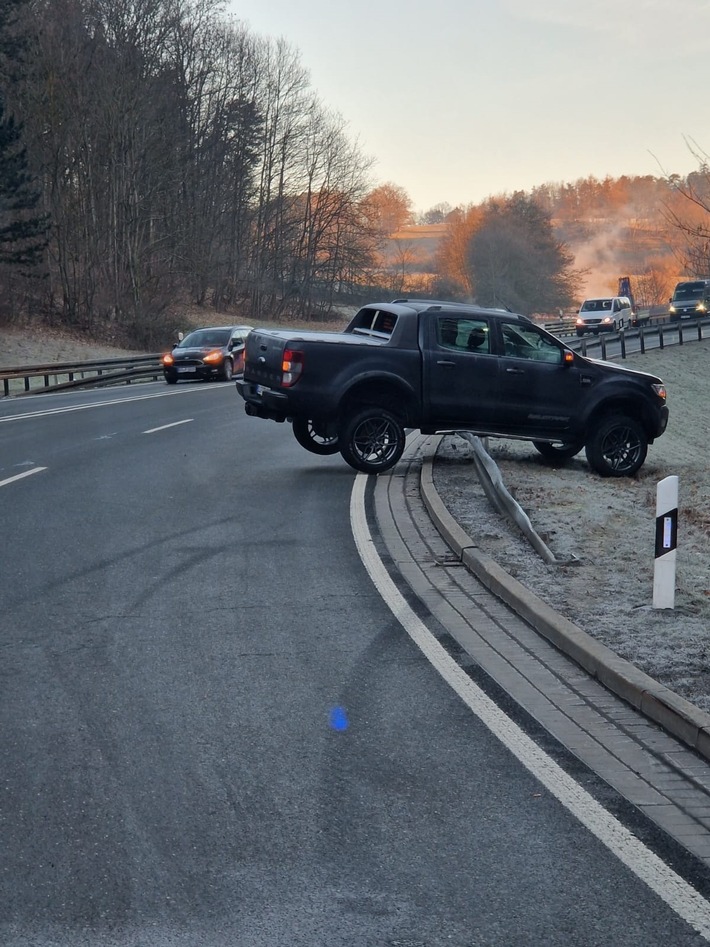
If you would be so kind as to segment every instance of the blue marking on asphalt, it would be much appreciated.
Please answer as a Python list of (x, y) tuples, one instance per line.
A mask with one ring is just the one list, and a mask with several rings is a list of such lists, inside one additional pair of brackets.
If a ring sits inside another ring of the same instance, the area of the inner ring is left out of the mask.
[(349, 725), (347, 714), (344, 708), (339, 706), (336, 706), (331, 709), (329, 717), (329, 724), (332, 729), (338, 731), (343, 731), (347, 729)]

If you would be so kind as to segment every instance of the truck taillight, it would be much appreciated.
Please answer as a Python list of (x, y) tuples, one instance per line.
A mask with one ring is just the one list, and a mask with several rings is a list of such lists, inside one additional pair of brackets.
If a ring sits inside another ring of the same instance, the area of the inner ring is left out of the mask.
[(283, 387), (291, 387), (296, 383), (303, 371), (303, 352), (296, 350), (287, 349), (284, 350), (282, 361), (282, 381), (281, 383)]

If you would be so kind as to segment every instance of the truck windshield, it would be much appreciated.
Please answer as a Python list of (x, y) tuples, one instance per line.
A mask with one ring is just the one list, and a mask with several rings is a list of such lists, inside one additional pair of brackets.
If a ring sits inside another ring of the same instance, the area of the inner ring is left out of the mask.
[(587, 312), (593, 312), (606, 311), (611, 309), (611, 299), (607, 298), (601, 299), (591, 299), (584, 301), (580, 311)]
[(677, 285), (674, 295), (674, 299), (678, 301), (683, 300), (693, 300), (702, 298), (705, 288), (705, 282), (689, 282)]

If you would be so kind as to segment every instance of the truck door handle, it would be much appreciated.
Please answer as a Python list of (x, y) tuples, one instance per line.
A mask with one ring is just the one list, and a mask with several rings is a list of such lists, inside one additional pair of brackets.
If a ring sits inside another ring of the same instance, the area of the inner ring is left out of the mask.
[(437, 365), (446, 366), (455, 366), (455, 362), (451, 360), (437, 360)]
[(511, 367), (508, 367), (505, 369), (506, 373), (517, 374), (523, 374), (525, 373), (523, 369)]

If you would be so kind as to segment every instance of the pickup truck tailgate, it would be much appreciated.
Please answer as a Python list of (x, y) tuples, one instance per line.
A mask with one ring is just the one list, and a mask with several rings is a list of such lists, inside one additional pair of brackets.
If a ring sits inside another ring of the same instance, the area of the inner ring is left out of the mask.
[(246, 344), (244, 377), (246, 381), (271, 388), (280, 386), (282, 377), (282, 366), (283, 354), (289, 335), (273, 331), (261, 332), (256, 329), (251, 331), (247, 337)]

